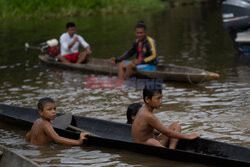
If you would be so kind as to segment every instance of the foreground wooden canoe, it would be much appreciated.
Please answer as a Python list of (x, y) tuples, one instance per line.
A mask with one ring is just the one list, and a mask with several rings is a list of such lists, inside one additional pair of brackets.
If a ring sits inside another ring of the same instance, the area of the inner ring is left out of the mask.
[[(183, 66), (167, 65), (159, 65), (161, 66), (157, 66), (157, 70), (154, 72), (148, 71), (136, 70), (135, 75), (136, 77), (145, 78), (160, 78), (164, 80), (165, 81), (178, 82), (182, 82), (194, 84), (198, 84), (200, 83), (218, 79), (220, 77), (219, 74), (195, 68), (187, 67)], [(112, 75), (117, 75), (117, 65), (112, 65), (107, 59), (103, 59), (91, 58), (89, 62), (86, 64), (72, 64), (74, 63), (67, 64), (56, 61), (52, 59), (47, 55), (39, 55), (39, 58), (41, 61), (43, 63), (50, 66), (55, 66), (63, 68), (74, 69), (83, 70), (81, 71), (89, 72), (93, 72)]]
[[(88, 144), (90, 145), (103, 146), (130, 150), (136, 152), (152, 155), (167, 159), (181, 161), (186, 161), (193, 162), (216, 165), (221, 166), (232, 166), (236, 167), (249, 166), (250, 164), (250, 149), (245, 147), (234, 145), (207, 139), (201, 138), (194, 140), (190, 141), (186, 140), (180, 140), (177, 149), (172, 150), (172, 149), (163, 148), (134, 143), (131, 136), (131, 126), (126, 124), (109, 121), (86, 117), (73, 115), (72, 124), (73, 125), (96, 135), (98, 136), (88, 136)], [(10, 105), (0, 104), (0, 119), (20, 126), (25, 126), (30, 128), (35, 120), (40, 117), (38, 113), (35, 109), (11, 106)], [(59, 129), (55, 128), (58, 134), (65, 137), (77, 139), (79, 138), (79, 132), (72, 131), (68, 130)], [(60, 112), (56, 115), (62, 115)]]
[(1, 145), (0, 146), (0, 167), (38, 167), (40, 166), (36, 163), (21, 155), (16, 153)]

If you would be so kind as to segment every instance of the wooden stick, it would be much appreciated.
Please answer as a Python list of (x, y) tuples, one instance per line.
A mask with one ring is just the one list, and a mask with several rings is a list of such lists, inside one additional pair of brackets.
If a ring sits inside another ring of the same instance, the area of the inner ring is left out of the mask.
[(70, 125), (67, 127), (70, 128), (74, 130), (86, 133), (88, 133), (92, 136), (98, 136), (94, 134), (89, 132), (77, 127)]
[(2, 157), (3, 153), (4, 152), (0, 151), (0, 157)]

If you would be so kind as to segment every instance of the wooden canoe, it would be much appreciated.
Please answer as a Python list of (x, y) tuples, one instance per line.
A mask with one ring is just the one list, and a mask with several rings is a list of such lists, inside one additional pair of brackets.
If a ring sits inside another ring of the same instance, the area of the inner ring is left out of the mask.
[[(188, 67), (184, 66), (166, 65), (159, 65), (158, 64), (156, 72), (148, 71), (136, 70), (134, 75), (137, 77), (144, 78), (160, 78), (164, 80), (164, 81), (179, 82), (183, 82), (193, 84), (197, 84), (214, 80), (218, 79), (220, 76), (219, 74), (195, 68)], [(68, 64), (59, 62), (52, 59), (47, 55), (40, 55), (38, 56), (42, 63), (43, 63), (49, 66), (55, 66), (63, 68), (74, 69), (75, 69), (87, 72), (93, 72), (97, 73), (113, 75), (117, 75), (118, 71), (117, 69), (117, 65), (112, 65), (109, 61), (108, 59), (104, 59), (90, 58), (89, 62), (85, 64), (76, 64), (70, 63)]]
[(36, 163), (21, 155), (16, 153), (1, 145), (0, 146), (0, 167), (38, 167), (40, 166)]
[[(148, 154), (167, 159), (181, 161), (200, 163), (207, 164), (222, 166), (241, 166), (241, 167), (250, 165), (250, 149), (245, 147), (230, 144), (212, 140), (201, 138), (194, 140), (190, 141), (181, 139), (176, 149), (170, 149), (134, 143), (131, 136), (131, 126), (127, 124), (86, 117), (73, 115), (72, 125), (87, 131), (98, 136), (88, 136), (88, 140), (87, 144), (92, 145), (99, 146), (103, 146), (121, 149), (125, 149), (145, 154)], [(27, 108), (11, 106), (10, 105), (0, 104), (0, 119), (19, 126), (26, 126), (30, 128), (35, 120), (40, 117), (36, 109)], [(79, 138), (79, 132), (74, 131), (70, 130), (66, 130), (55, 128), (58, 134), (65, 137), (77, 139)], [(59, 116), (63, 114), (59, 113), (56, 115)]]

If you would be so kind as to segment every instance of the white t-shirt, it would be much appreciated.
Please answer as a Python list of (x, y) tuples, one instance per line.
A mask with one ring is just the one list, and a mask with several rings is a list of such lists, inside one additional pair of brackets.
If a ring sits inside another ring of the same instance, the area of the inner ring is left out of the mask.
[[(71, 38), (67, 31), (66, 33), (63, 33), (60, 37), (60, 44), (61, 48), (60, 46), (61, 55), (63, 56), (74, 53), (77, 53), (79, 48), (79, 44), (80, 44), (85, 48), (89, 46), (89, 45), (84, 39), (84, 38), (77, 34), (74, 34)], [(79, 40), (70, 48), (68, 48), (68, 45), (76, 38), (74, 37), (78, 37)]]

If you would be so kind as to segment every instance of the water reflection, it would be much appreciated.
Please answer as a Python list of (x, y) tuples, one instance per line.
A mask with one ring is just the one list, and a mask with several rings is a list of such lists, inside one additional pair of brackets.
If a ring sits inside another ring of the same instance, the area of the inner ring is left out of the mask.
[[(157, 117), (166, 125), (177, 120), (183, 128), (184, 133), (196, 131), (203, 137), (250, 147), (250, 125), (249, 121), (250, 115), (250, 67), (235, 61), (235, 52), (227, 33), (222, 27), (220, 9), (207, 6), (186, 7), (175, 8), (161, 12), (143, 13), (127, 16), (112, 16), (104, 18), (93, 17), (84, 19), (73, 18), (72, 20), (78, 23), (78, 32), (83, 34), (93, 47), (93, 55), (97, 57), (108, 57), (120, 55), (130, 46), (134, 38), (134, 25), (138, 20), (143, 18), (148, 25), (149, 34), (157, 40), (162, 61), (172, 64), (192, 66), (220, 73), (221, 79), (199, 85), (194, 85), (175, 83), (165, 83), (163, 93), (163, 107), (155, 112)], [(0, 102), (12, 105), (36, 108), (37, 100), (45, 96), (49, 96), (55, 99), (58, 111), (120, 122), (126, 122), (125, 113), (128, 105), (134, 102), (143, 103), (141, 90), (125, 89), (118, 90), (86, 89), (86, 77), (97, 77), (104, 80), (110, 76), (92, 74), (46, 67), (39, 63), (37, 56), (38, 52), (32, 51), (24, 54), (23, 45), (28, 38), (30, 43), (37, 44), (55, 36), (59, 36), (64, 30), (64, 25), (67, 20), (44, 20), (46, 21), (19, 22), (15, 23), (11, 22), (0, 25)], [(167, 166), (204, 166), (199, 164), (193, 164), (170, 161), (122, 150), (87, 146), (79, 147), (72, 147), (57, 145), (46, 147), (34, 147), (23, 142), (26, 131), (0, 122), (0, 143), (5, 145), (45, 166)], [(31, 34), (35, 38), (30, 38)]]

